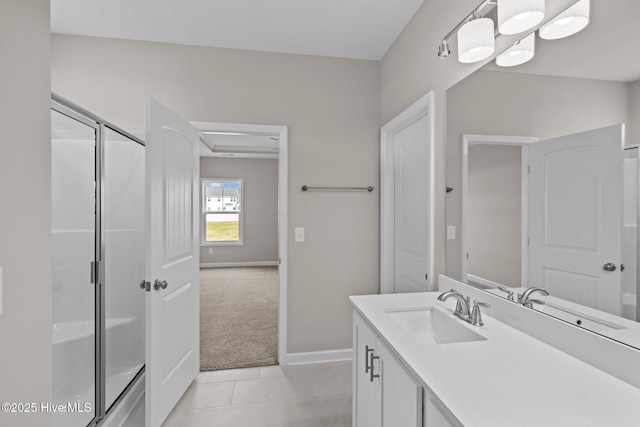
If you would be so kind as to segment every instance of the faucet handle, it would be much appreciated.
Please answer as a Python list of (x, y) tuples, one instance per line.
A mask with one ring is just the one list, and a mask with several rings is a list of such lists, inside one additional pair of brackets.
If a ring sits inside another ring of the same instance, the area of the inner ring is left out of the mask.
[(545, 305), (546, 303), (545, 301), (537, 299), (528, 299), (526, 303), (523, 305), (528, 308), (533, 308), (533, 303), (540, 305)]
[(479, 300), (474, 300), (473, 305), (473, 307), (471, 315), (471, 321), (472, 325), (478, 326), (482, 326), (484, 325), (481, 314), (480, 307), (488, 308), (491, 306), (487, 303), (477, 301)]
[(498, 289), (506, 293), (507, 293), (507, 299), (511, 301), (513, 301), (514, 300), (513, 295), (513, 291), (503, 286), (498, 286)]

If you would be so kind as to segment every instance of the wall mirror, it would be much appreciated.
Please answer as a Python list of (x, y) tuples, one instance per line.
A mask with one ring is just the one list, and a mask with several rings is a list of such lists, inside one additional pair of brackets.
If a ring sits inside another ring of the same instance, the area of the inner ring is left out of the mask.
[(543, 40), (536, 34), (534, 59), (520, 66), (500, 67), (493, 61), (447, 90), (447, 128), (446, 185), (451, 189), (446, 195), (446, 275), (506, 298), (512, 291), (514, 300), (527, 287), (539, 287), (548, 290), (550, 297), (537, 292), (528, 307), (640, 349), (640, 329), (638, 259), (638, 145), (640, 140), (640, 3), (636, 0), (615, 0), (610, 2), (590, 1), (590, 24), (579, 33), (563, 39)]

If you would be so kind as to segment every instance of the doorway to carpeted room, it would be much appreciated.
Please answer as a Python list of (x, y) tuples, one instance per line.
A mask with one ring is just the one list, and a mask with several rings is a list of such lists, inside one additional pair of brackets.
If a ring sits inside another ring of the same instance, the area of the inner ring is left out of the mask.
[(232, 268), (205, 268), (200, 270), (200, 371), (206, 371), (273, 365), (277, 364), (278, 336), (278, 267), (234, 267)]

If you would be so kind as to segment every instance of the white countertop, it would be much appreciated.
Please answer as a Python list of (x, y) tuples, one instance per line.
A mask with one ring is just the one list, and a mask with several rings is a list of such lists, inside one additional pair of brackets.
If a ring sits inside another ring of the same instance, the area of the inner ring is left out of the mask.
[(484, 326), (476, 327), (454, 318), (487, 339), (482, 341), (432, 345), (420, 345), (397, 323), (391, 319), (385, 309), (432, 306), (452, 316), (455, 303), (453, 297), (444, 303), (436, 300), (439, 292), (422, 293), (355, 296), (350, 298), (355, 310), (361, 314), (410, 371), (442, 401), (465, 426), (511, 427), (596, 426), (640, 426), (640, 389), (618, 379), (492, 318), (483, 314)]

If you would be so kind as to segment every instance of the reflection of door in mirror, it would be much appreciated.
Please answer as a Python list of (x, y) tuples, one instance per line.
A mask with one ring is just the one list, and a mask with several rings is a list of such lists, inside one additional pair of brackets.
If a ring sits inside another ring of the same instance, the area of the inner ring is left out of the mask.
[(618, 125), (541, 141), (529, 146), (529, 285), (544, 288), (554, 296), (614, 314), (620, 315), (622, 311), (621, 275), (623, 168), (624, 125)]
[(533, 143), (535, 138), (482, 135), (463, 135), (462, 225), (462, 278), (468, 283), (493, 289), (499, 286), (520, 287), (536, 286), (547, 289), (553, 296), (635, 320), (637, 211), (637, 155), (631, 158), (636, 149), (626, 155), (623, 187), (623, 125), (599, 129)]
[(622, 316), (628, 319), (640, 321), (640, 286), (638, 282), (638, 203), (639, 199), (638, 194), (640, 190), (639, 183), (639, 148), (626, 148), (624, 153), (623, 218), (622, 245), (622, 255), (621, 262), (625, 268), (622, 277)]

